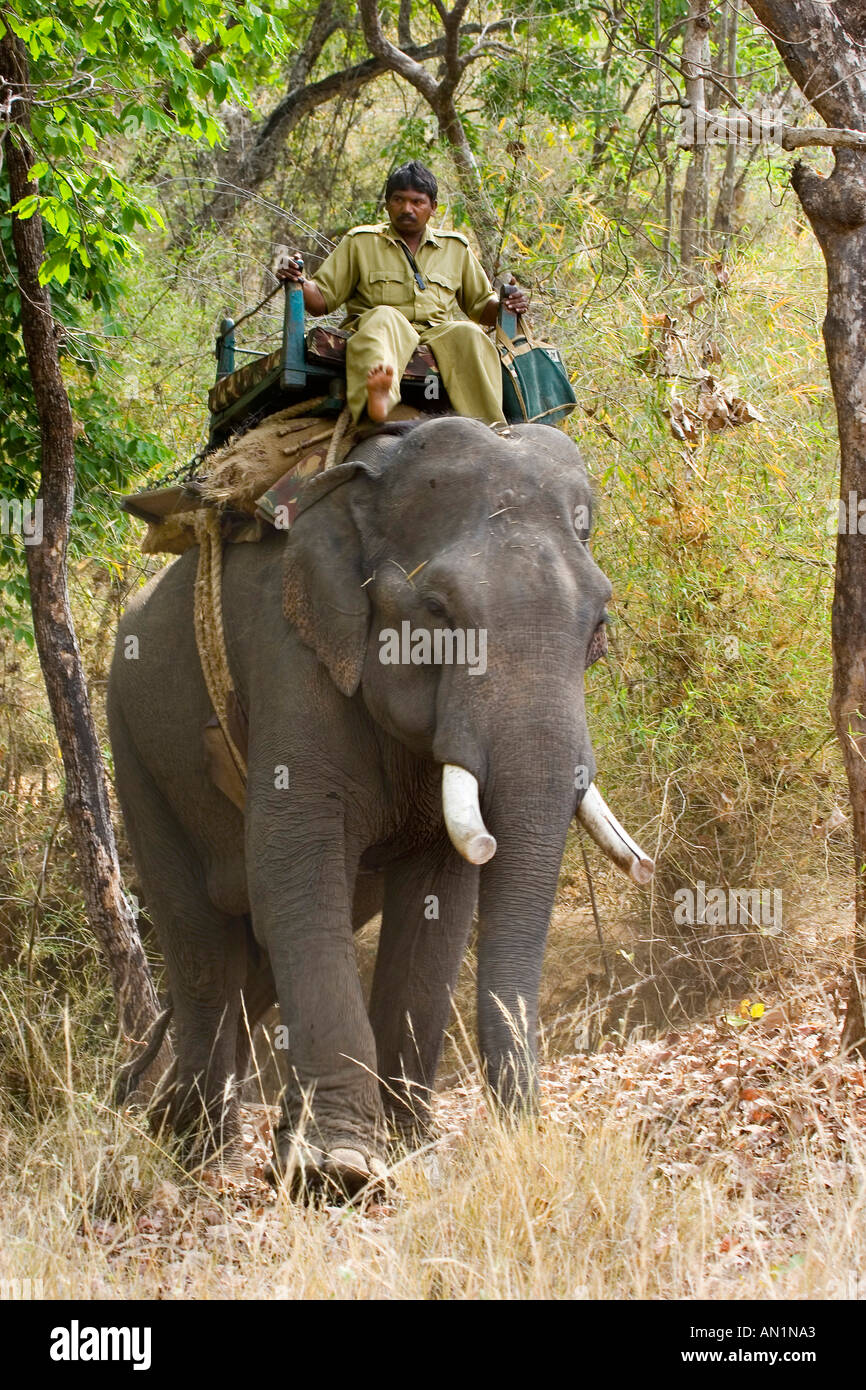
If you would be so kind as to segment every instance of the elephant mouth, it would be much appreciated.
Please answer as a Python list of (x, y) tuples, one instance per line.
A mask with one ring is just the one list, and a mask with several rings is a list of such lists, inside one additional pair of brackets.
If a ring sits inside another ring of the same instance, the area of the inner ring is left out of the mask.
[[(472, 773), (454, 764), (443, 764), (442, 799), (445, 824), (454, 848), (470, 863), (479, 866), (488, 862), (496, 854), (496, 840), (486, 828), (481, 814), (478, 782)], [(607, 857), (638, 886), (646, 886), (654, 874), (654, 864), (618, 821), (593, 782), (584, 793), (576, 813), (579, 822)]]

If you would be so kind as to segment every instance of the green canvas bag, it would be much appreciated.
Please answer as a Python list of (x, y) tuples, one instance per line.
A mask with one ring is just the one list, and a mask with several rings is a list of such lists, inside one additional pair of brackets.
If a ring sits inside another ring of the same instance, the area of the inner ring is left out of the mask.
[(503, 412), (508, 423), (534, 422), (556, 425), (575, 408), (577, 401), (559, 351), (553, 345), (536, 341), (520, 323), (521, 332), (512, 339), (499, 324), (496, 330), (496, 341), (501, 361), (503, 388)]

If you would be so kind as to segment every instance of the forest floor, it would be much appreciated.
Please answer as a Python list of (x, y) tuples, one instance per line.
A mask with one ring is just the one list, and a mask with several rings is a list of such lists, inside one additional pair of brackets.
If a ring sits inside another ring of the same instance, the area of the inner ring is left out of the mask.
[(827, 894), (822, 914), (835, 916), (840, 939), (830, 940), (823, 922), (821, 951), (803, 935), (803, 960), (778, 993), (736, 1002), (717, 1017), (620, 1045), (608, 1038), (596, 1052), (547, 1057), (541, 1068), (541, 1113), (537, 1124), (508, 1127), (491, 1113), (471, 1059), (436, 1099), (436, 1133), (424, 1150), (394, 1163), (391, 1190), (348, 1206), (323, 1199), (305, 1207), (264, 1182), (274, 1109), (262, 1103), (243, 1110), (248, 1172), (243, 1182), (184, 1174), (172, 1153), (155, 1145), (133, 1112), (117, 1114), (67, 1083), (65, 1122), (55, 1091), (54, 1120), (32, 1138), (1, 1209), (0, 1276), (39, 1279), (44, 1296), (84, 1298), (317, 1298), (840, 1299), (866, 1297), (866, 1072), (862, 1058), (841, 1056), (842, 974), (836, 966), (846, 903)]

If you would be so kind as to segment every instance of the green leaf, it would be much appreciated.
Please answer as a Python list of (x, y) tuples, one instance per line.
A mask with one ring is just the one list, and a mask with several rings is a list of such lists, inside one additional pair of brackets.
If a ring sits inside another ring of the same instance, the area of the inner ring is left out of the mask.
[(6, 14), (7, 22), (13, 33), (23, 41), (25, 42), (29, 41), (32, 31), (31, 26), (16, 16)]
[(229, 83), (228, 73), (224, 64), (212, 59), (209, 69), (213, 84), (214, 99), (220, 104), (225, 98)]
[(61, 286), (68, 281), (70, 273), (70, 251), (65, 247), (46, 258), (39, 270), (39, 284), (46, 285), (54, 278)]
[(28, 178), (34, 181), (46, 175), (49, 171), (50, 167), (48, 163), (44, 161), (40, 161), (33, 165), (29, 172)]
[(17, 216), (20, 221), (28, 220), (33, 216), (39, 205), (39, 199), (38, 195), (27, 195), (22, 199), (11, 209)]

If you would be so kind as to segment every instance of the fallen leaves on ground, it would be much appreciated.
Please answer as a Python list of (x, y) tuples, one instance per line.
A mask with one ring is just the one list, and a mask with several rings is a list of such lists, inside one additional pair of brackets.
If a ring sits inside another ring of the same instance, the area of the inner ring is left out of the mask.
[[(725, 1170), (730, 1191), (753, 1191), (758, 1215), (748, 1234), (720, 1230), (714, 1257), (727, 1272), (749, 1266), (756, 1230), (765, 1232), (779, 1261), (794, 1257), (802, 1221), (789, 1179), (793, 1156), (807, 1153), (820, 1185), (833, 1190), (847, 1179), (846, 1148), (854, 1131), (866, 1130), (866, 1072), (861, 1058), (840, 1056), (839, 983), (819, 989), (811, 1000), (778, 1001), (767, 1006), (732, 1002), (729, 1023), (725, 1017), (655, 1039), (618, 1044), (608, 1038), (596, 1053), (564, 1056), (541, 1067), (539, 1128), (558, 1128), (579, 1140), (606, 1119), (631, 1128), (642, 1139), (656, 1179), (676, 1184), (694, 1177), (706, 1167)], [(210, 1173), (159, 1180), (143, 1207), (123, 1219), (84, 1221), (77, 1239), (100, 1246), (114, 1269), (157, 1266), (169, 1296), (181, 1296), (185, 1282), (193, 1286), (204, 1262), (215, 1260), (227, 1279), (241, 1278), (244, 1263), (262, 1242), (274, 1241), (278, 1197), (263, 1177), (276, 1109), (262, 1105), (244, 1107), (242, 1133), (247, 1165), (240, 1178)], [(487, 1103), (480, 1082), (472, 1075), (435, 1098), (435, 1136), (421, 1156), (403, 1161), (422, 1163), (432, 1187), (441, 1187), (460, 1158), (460, 1141), (487, 1116)], [(402, 1201), (399, 1191), (352, 1209), (352, 1218), (362, 1221), (372, 1237), (386, 1230)], [(318, 1205), (316, 1218), (328, 1221), (338, 1255), (345, 1206)]]

